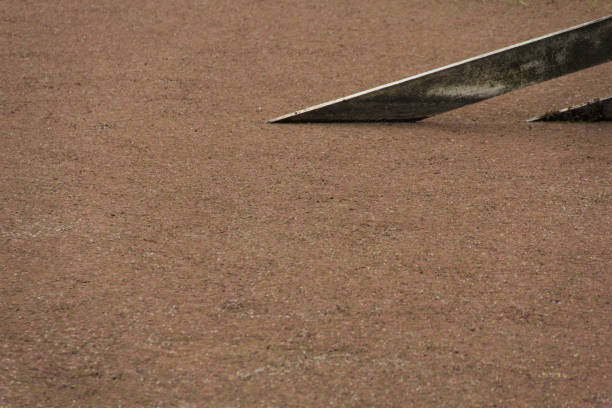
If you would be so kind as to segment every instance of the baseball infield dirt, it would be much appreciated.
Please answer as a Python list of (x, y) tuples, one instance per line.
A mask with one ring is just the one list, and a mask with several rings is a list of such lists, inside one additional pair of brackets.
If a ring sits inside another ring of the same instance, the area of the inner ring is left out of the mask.
[(270, 125), (266, 120), (298, 109), (412, 75), (612, 13), (611, 1), (562, 0), (532, 1), (526, 7), (514, 1), (448, 0), (302, 2), (298, 1), (20, 1), (0, 0), (0, 407), (202, 407), (367, 406), (612, 407), (612, 123), (525, 123), (532, 116), (612, 94), (612, 64), (607, 64), (416, 123)]

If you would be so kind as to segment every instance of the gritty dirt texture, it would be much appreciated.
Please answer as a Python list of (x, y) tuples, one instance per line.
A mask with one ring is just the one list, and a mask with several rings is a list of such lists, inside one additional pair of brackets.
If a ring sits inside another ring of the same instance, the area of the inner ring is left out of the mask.
[(527, 7), (510, 1), (230, 1), (0, 1), (0, 407), (198, 407), (371, 406), (610, 407), (612, 403), (612, 257), (612, 128), (610, 123), (524, 123), (531, 116), (612, 94), (612, 64), (607, 64), (416, 123), (269, 125), (267, 119), (610, 14), (609, 1), (532, 1)]

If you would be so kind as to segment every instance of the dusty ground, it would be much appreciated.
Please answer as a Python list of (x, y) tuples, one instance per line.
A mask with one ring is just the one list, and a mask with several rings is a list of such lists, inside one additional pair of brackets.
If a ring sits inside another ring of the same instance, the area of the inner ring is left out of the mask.
[(610, 1), (532, 1), (527, 8), (509, 1), (449, 0), (303, 2), (299, 1), (77, 1), (0, 1), (0, 407), (128, 406), (132, 407), (387, 406), (612, 407), (612, 173), (612, 124), (527, 124), (523, 120), (551, 110), (612, 94), (612, 63), (413, 124), (268, 125), (266, 119), (612, 13)]

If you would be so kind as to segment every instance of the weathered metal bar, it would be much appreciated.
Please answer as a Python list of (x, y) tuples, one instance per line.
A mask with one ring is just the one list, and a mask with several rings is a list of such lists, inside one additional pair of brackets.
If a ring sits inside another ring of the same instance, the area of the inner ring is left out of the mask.
[(335, 100), (294, 112), (269, 121), (270, 123), (297, 122), (389, 121), (416, 121), (500, 95), (518, 89), (568, 74), (612, 60), (612, 15), (593, 21), (436, 69)]
[(571, 107), (557, 111), (547, 113), (541, 116), (530, 119), (527, 122), (550, 121), (590, 122), (607, 121), (612, 121), (612, 95), (610, 97), (599, 99), (580, 105)]

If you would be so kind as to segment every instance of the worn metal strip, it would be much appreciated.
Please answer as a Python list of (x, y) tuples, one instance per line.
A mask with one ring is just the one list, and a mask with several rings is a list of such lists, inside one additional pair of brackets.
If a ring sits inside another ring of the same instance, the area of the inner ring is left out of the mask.
[(472, 58), (417, 75), (285, 115), (268, 121), (272, 123), (291, 122), (391, 121), (416, 121), (503, 94), (518, 89), (568, 74), (612, 60), (612, 15)]
[(590, 122), (612, 121), (612, 95), (610, 97), (599, 99), (580, 105), (571, 107), (557, 111), (549, 112), (541, 116), (530, 119), (527, 122), (550, 121)]

